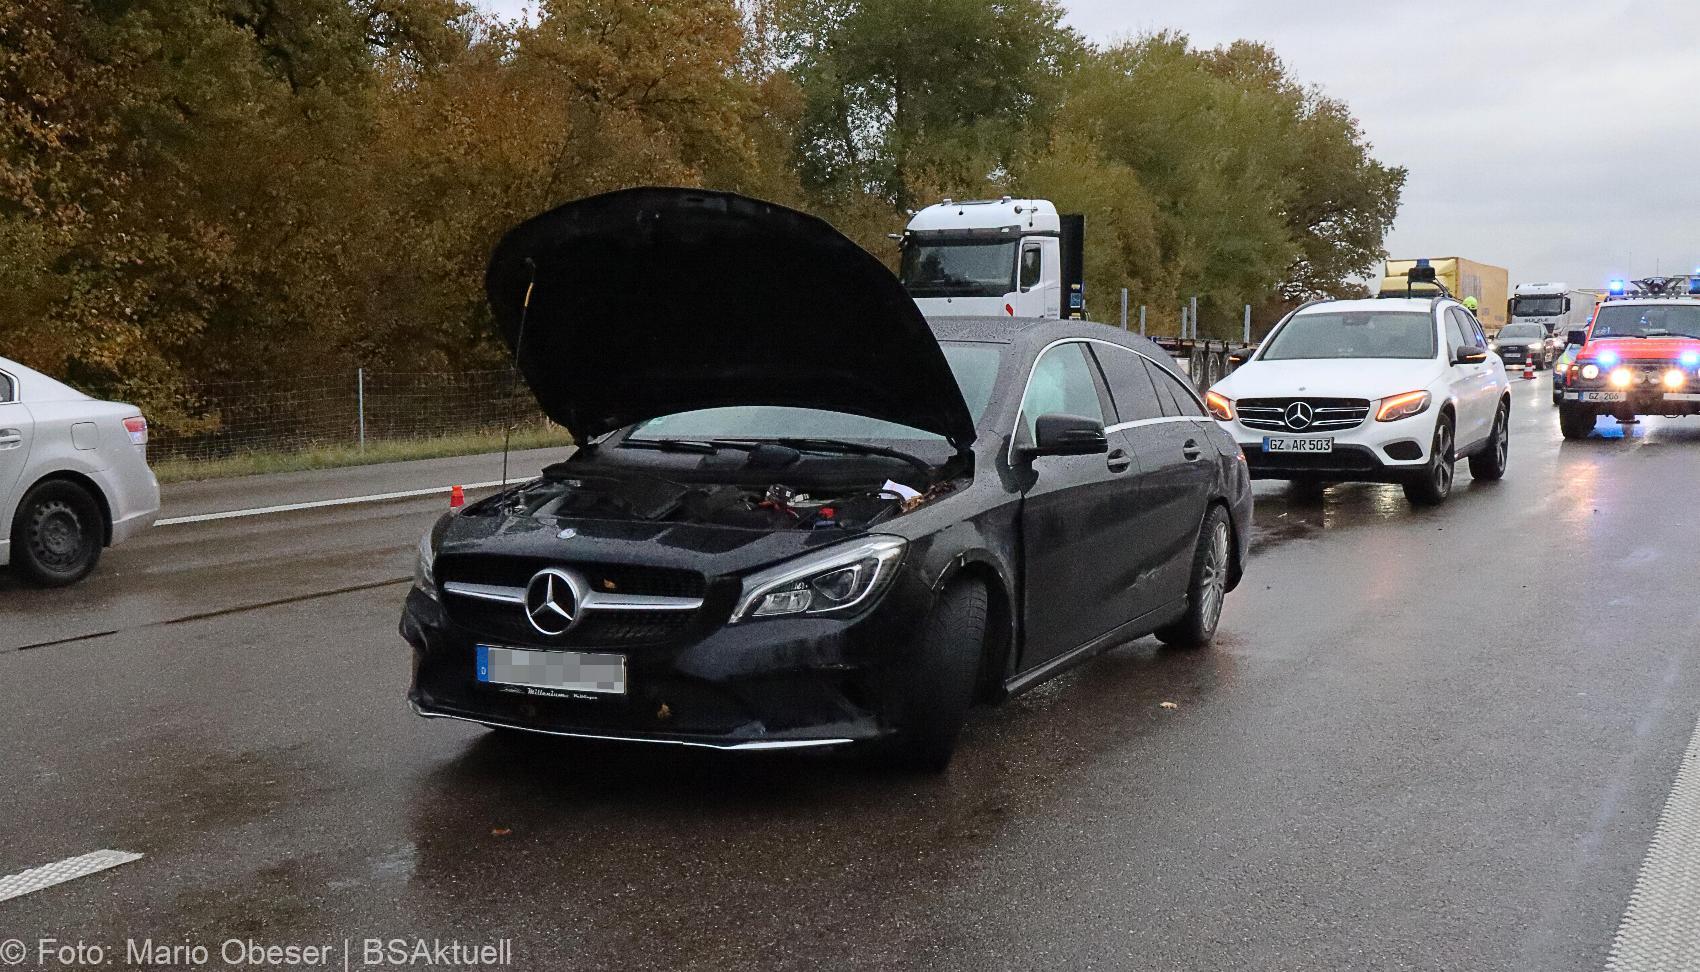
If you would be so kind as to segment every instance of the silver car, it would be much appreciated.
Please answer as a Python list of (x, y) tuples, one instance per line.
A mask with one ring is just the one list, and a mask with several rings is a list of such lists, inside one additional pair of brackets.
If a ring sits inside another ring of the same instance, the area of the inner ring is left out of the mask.
[(117, 543), (149, 527), (159, 512), (159, 489), (146, 460), (147, 422), (135, 406), (96, 400), (36, 371), (0, 357), (0, 567), (8, 564), (27, 580), (50, 587), (74, 583), (94, 569), (105, 546)]

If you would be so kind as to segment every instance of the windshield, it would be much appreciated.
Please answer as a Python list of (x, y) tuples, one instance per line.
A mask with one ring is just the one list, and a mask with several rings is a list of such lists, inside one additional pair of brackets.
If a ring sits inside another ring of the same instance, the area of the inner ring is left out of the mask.
[(902, 283), (913, 297), (1000, 297), (1015, 290), (1016, 249), (1020, 241), (999, 239), (990, 241), (910, 242), (903, 249), (900, 275)]
[(1548, 333), (1540, 325), (1522, 324), (1520, 325), (1509, 325), (1501, 329), (1497, 335), (1497, 339), (1503, 341), (1544, 339)]
[(1520, 296), (1513, 299), (1512, 315), (1520, 317), (1531, 316), (1556, 316), (1564, 313), (1563, 296)]
[[(638, 424), (628, 438), (636, 441), (789, 438), (827, 438), (857, 440), (901, 440), (943, 442), (942, 436), (903, 425), (841, 412), (786, 406), (747, 405), (699, 409), (658, 417)], [(945, 356), (975, 422), (990, 404), (1004, 345), (963, 343), (942, 345)]]
[(1350, 358), (1423, 359), (1436, 356), (1436, 328), (1432, 316), (1422, 312), (1351, 311), (1347, 312), (1310, 312), (1295, 316), (1268, 341), (1257, 360), (1331, 359)]
[(1700, 337), (1700, 303), (1686, 303), (1675, 305), (1642, 305), (1608, 304), (1600, 308), (1591, 337), (1598, 338), (1621, 336), (1642, 336), (1646, 337), (1676, 335)]

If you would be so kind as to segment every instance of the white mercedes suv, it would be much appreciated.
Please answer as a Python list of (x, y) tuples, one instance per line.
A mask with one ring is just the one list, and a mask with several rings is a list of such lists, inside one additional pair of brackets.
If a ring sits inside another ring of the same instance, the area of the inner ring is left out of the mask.
[(1206, 401), (1213, 415), (1241, 446), (1253, 478), (1319, 482), (1358, 481), (1400, 483), (1414, 506), (1443, 503), (1452, 490), (1455, 460), (1466, 456), (1474, 479), (1499, 479), (1505, 472), (1508, 454), (1509, 383), (1502, 360), (1491, 352), (1479, 322), (1457, 300), (1439, 297), (1322, 301), (1302, 306), (1279, 323), (1250, 359), (1209, 391)]

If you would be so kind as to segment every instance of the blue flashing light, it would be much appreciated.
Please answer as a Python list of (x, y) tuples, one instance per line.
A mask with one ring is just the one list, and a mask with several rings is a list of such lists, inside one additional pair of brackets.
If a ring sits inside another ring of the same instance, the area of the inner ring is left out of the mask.
[(1609, 281), (1608, 288), (1609, 293), (1616, 295), (1621, 295), (1625, 293), (1626, 286), (1625, 281), (1619, 279)]
[(1700, 367), (1700, 351), (1689, 350), (1683, 352), (1680, 356), (1680, 363), (1687, 368), (1691, 368)]
[(1604, 350), (1598, 355), (1597, 360), (1600, 366), (1607, 368), (1615, 366), (1619, 360), (1618, 356), (1614, 351), (1608, 350)]

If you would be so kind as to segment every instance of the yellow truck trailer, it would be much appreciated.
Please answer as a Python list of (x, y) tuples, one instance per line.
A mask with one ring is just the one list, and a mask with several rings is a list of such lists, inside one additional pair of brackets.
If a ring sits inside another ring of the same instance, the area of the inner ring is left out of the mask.
[[(1435, 271), (1437, 281), (1459, 300), (1475, 296), (1477, 303), (1476, 315), (1487, 331), (1494, 332), (1507, 323), (1509, 278), (1507, 269), (1459, 257), (1428, 258), (1428, 262)], [(1379, 292), (1388, 295), (1404, 295), (1407, 287), (1406, 273), (1418, 263), (1416, 259), (1388, 260)], [(1420, 283), (1412, 288), (1412, 294), (1433, 294), (1433, 288)]]

